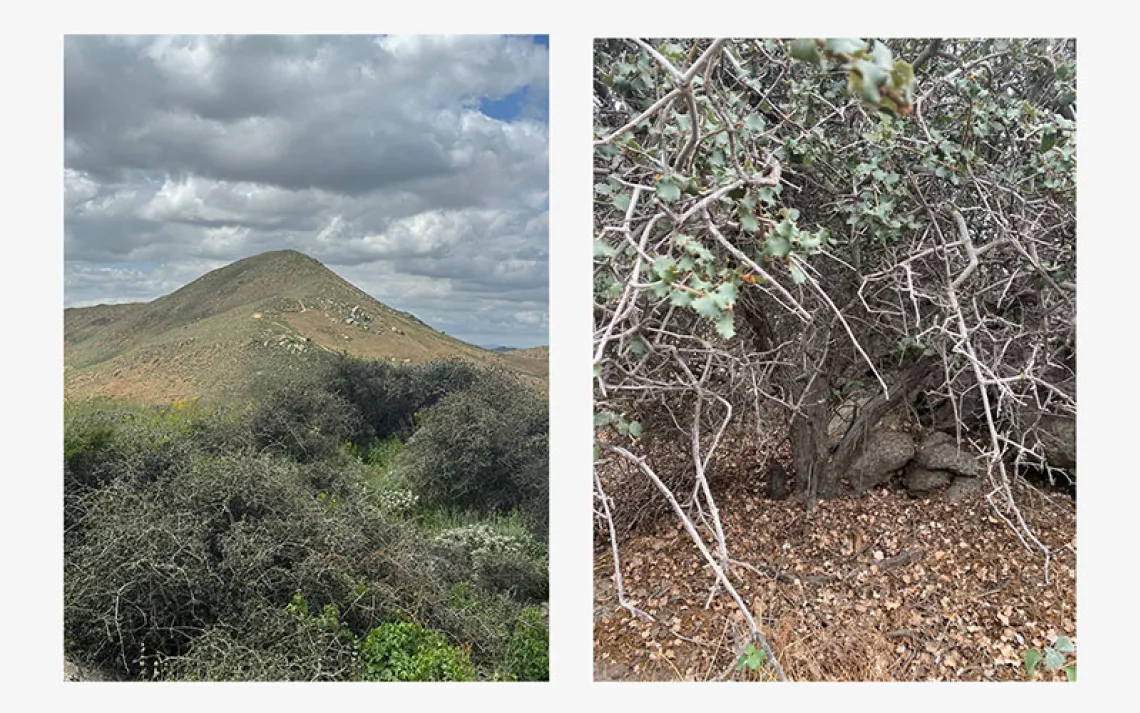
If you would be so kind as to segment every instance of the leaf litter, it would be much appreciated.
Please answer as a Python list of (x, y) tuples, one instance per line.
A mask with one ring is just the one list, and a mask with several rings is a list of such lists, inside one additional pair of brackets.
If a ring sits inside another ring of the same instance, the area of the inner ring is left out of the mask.
[[(809, 513), (799, 502), (765, 500), (756, 484), (738, 481), (717, 496), (733, 561), (732, 577), (791, 680), (836, 681), (970, 681), (1027, 680), (1023, 657), (1026, 649), (1053, 645), (1060, 635), (1075, 639), (1076, 573), (1075, 502), (1065, 497), (1028, 491), (1033, 506), (1022, 509), (1034, 532), (1053, 551), (1048, 584), (1040, 552), (1026, 550), (1008, 526), (995, 516), (983, 494), (954, 504), (940, 499), (913, 499), (900, 490), (876, 490), (860, 498), (822, 501)], [(745, 643), (742, 617), (722, 590), (712, 590), (714, 578), (681, 525), (664, 517), (648, 533), (629, 535), (621, 544), (622, 568), (628, 602), (653, 617), (652, 621), (619, 607), (612, 583), (612, 558), (600, 549), (595, 558), (595, 679), (600, 680), (765, 680), (765, 671), (735, 670)], [(1062, 672), (1039, 679), (1064, 679)]]

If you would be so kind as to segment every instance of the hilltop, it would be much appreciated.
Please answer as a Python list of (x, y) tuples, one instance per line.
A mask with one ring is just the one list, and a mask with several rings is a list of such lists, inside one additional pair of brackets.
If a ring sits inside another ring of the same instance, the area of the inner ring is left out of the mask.
[(248, 388), (260, 377), (297, 371), (331, 353), (344, 352), (358, 357), (390, 360), (397, 363), (420, 363), (439, 359), (460, 358), (486, 365), (503, 364), (540, 389), (546, 389), (547, 365), (545, 347), (499, 354), (471, 345), (433, 329), (409, 313), (390, 308), (348, 282), (320, 262), (295, 250), (262, 253), (214, 270), (170, 294), (149, 302), (65, 309), (65, 396), (69, 399), (103, 396), (162, 404), (195, 396), (210, 397)]

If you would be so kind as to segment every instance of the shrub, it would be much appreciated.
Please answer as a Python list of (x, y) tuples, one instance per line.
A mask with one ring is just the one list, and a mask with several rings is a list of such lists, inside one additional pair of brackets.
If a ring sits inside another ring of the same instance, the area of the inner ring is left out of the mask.
[(313, 601), (339, 605), (347, 626), (365, 632), (383, 612), (446, 596), (443, 587), (418, 560), (426, 545), (405, 527), (392, 524), (354, 490), (347, 474), (327, 491), (315, 491), (310, 480), (314, 471), (336, 472), (328, 466), (302, 466), (269, 456), (241, 456), (199, 458), (188, 470), (171, 472), (149, 485), (120, 480), (93, 495), (87, 509), (84, 537), (65, 541), (65, 634), (82, 658), (136, 675), (149, 666), (148, 657), (175, 657), (188, 653), (196, 637), (210, 631), (233, 642), (235, 651), (257, 639), (251, 631), (264, 624), (263, 607), (282, 607), (299, 588)]
[(249, 427), (256, 448), (277, 450), (302, 463), (317, 461), (335, 454), (345, 440), (362, 440), (364, 427), (356, 410), (344, 399), (313, 384), (298, 381), (270, 392), (251, 415)]
[(435, 542), (450, 566), (452, 579), (471, 582), (489, 591), (500, 592), (524, 601), (542, 601), (548, 598), (548, 569), (545, 553), (527, 532), (513, 534), (492, 522), (480, 522), (445, 530), (435, 537)]
[(235, 681), (350, 680), (356, 677), (359, 668), (355, 637), (339, 620), (336, 605), (326, 605), (321, 615), (313, 616), (297, 608), (298, 601), (305, 602), (299, 595), (284, 609), (266, 605), (251, 613), (241, 629), (224, 624), (214, 625), (194, 639), (185, 655), (161, 660), (159, 666), (161, 678), (194, 681)]
[(545, 681), (549, 679), (549, 653), (548, 648), (549, 630), (543, 619), (541, 609), (530, 607), (522, 611), (516, 623), (508, 648), (507, 660), (508, 674), (517, 681)]
[(374, 681), (469, 681), (475, 679), (475, 672), (468, 655), (461, 649), (448, 643), (440, 634), (423, 628), (411, 622), (389, 622), (371, 630), (359, 646), (364, 679)]
[(547, 445), (548, 414), (545, 401), (534, 391), (509, 374), (495, 370), (485, 374), (468, 389), (448, 396), (423, 414), (419, 428), (408, 442), (397, 468), (425, 502), (457, 509), (470, 509), (480, 513), (505, 513), (520, 507), (545, 512), (548, 488)]

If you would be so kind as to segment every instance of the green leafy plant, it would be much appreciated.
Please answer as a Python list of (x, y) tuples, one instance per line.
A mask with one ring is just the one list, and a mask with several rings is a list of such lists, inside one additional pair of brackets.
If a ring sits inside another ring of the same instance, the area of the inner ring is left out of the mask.
[(412, 622), (389, 622), (371, 630), (358, 647), (363, 664), (365, 680), (380, 681), (465, 681), (474, 680), (475, 672), (467, 652), (449, 643), (441, 634), (424, 628)]
[(758, 647), (753, 643), (749, 643), (739, 659), (736, 668), (736, 672), (747, 670), (756, 671), (762, 668), (768, 661), (768, 653), (762, 648)]
[(1070, 654), (1075, 658), (1075, 647), (1069, 636), (1061, 636), (1056, 639), (1053, 646), (1045, 646), (1043, 652), (1035, 648), (1028, 649), (1023, 656), (1028, 676), (1032, 679), (1036, 678), (1038, 668), (1043, 665), (1045, 669), (1052, 673), (1058, 670), (1063, 670), (1068, 681), (1076, 681), (1076, 660), (1068, 661)]
[(545, 681), (549, 679), (549, 654), (548, 650), (549, 630), (543, 620), (541, 610), (534, 607), (528, 607), (521, 612), (508, 645), (507, 658), (508, 672), (513, 679), (523, 681)]

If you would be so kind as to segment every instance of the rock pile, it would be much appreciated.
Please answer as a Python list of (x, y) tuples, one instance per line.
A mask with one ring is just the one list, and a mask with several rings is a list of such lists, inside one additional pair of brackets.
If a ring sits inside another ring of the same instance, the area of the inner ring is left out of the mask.
[(956, 502), (981, 491), (978, 462), (974, 456), (962, 450), (951, 435), (937, 431), (925, 435), (917, 445), (910, 433), (900, 431), (876, 431), (869, 436), (862, 452), (848, 473), (852, 487), (859, 492), (888, 484), (899, 472), (908, 491), (916, 497), (926, 497), (944, 491), (947, 498)]

